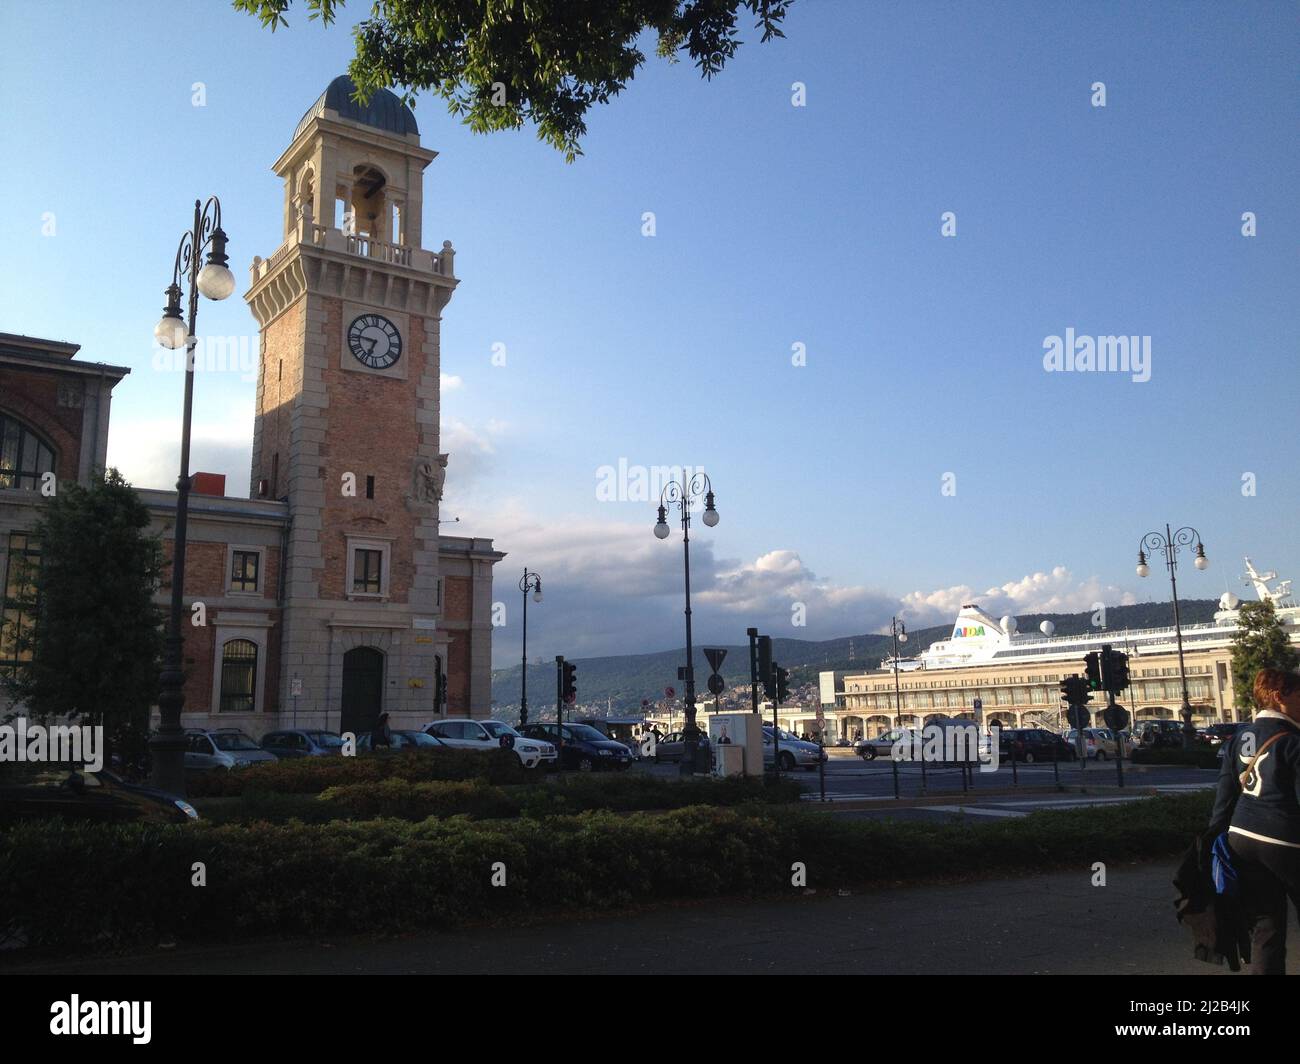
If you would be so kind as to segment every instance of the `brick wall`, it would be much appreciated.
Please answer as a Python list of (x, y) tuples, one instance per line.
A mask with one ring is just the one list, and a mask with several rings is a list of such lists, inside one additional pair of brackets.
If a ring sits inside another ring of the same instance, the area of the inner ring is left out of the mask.
[[(27, 424), (52, 445), (56, 452), (56, 473), (59, 480), (76, 480), (80, 457), (83, 413), (80, 408), (58, 405), (59, 378), (53, 374), (28, 372), (10, 367), (4, 373), (4, 388), (0, 395), (0, 406)], [(65, 378), (65, 386), (80, 388), (81, 381), (68, 382)]]

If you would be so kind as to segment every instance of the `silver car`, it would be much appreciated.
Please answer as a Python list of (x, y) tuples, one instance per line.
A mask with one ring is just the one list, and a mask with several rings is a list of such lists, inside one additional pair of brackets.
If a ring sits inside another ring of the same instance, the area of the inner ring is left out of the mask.
[[(1084, 728), (1084, 736), (1088, 759), (1103, 761), (1116, 758), (1118, 750), (1118, 742), (1114, 733), (1110, 729), (1096, 728)], [(1078, 743), (1078, 732), (1072, 729), (1066, 733), (1065, 738), (1069, 743), (1077, 749)]]
[[(779, 766), (782, 771), (791, 771), (797, 766), (809, 771), (815, 771), (821, 762), (829, 758), (817, 744), (802, 740), (782, 729), (778, 732), (779, 744)], [(770, 725), (763, 727), (764, 757), (765, 764), (771, 764), (776, 756), (776, 743), (773, 738), (773, 727)]]
[(889, 757), (894, 749), (895, 744), (901, 741), (910, 747), (913, 733), (907, 729), (893, 728), (874, 738), (868, 739), (860, 739), (854, 743), (854, 753), (866, 760), (870, 761), (882, 756)]
[(208, 730), (190, 729), (185, 732), (188, 744), (184, 756), (184, 768), (193, 771), (205, 771), (240, 768), (253, 763), (278, 760), (275, 754), (263, 749), (249, 736), (238, 729), (224, 729)]

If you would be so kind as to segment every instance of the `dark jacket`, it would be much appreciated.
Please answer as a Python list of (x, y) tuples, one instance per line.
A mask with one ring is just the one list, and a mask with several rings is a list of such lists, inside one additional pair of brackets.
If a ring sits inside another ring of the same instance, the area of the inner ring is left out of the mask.
[(1231, 971), (1240, 971), (1243, 961), (1248, 964), (1251, 959), (1251, 937), (1239, 900), (1216, 894), (1210, 867), (1210, 851), (1215, 835), (1197, 838), (1181, 860), (1173, 883), (1179, 894), (1174, 903), (1178, 920), (1192, 932), (1195, 959), (1218, 965), (1227, 964)]
[[(1261, 714), (1253, 723), (1239, 731), (1223, 754), (1221, 770), (1209, 830), (1211, 839), (1231, 827), (1263, 840), (1300, 844), (1300, 797), (1296, 788), (1300, 782), (1300, 729), (1279, 714)], [(1285, 736), (1268, 748), (1255, 765), (1255, 780), (1246, 792), (1242, 790), (1239, 777), (1247, 768), (1254, 752), (1260, 750), (1265, 742), (1280, 732)]]

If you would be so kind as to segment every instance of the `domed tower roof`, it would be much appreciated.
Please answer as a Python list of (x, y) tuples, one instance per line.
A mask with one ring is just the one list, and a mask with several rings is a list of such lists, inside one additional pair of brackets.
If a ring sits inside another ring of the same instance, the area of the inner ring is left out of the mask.
[(352, 98), (357, 88), (350, 76), (345, 74), (335, 78), (303, 117), (294, 132), (294, 140), (313, 119), (328, 110), (335, 111), (341, 118), (401, 136), (408, 134), (418, 135), (418, 127), (413, 113), (396, 94), (387, 89), (374, 90), (367, 105), (360, 105)]

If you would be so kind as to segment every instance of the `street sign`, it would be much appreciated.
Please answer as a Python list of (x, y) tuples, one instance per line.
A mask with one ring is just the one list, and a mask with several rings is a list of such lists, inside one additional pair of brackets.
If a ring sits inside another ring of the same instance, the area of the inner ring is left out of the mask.
[(703, 652), (714, 674), (720, 672), (720, 667), (727, 654), (727, 649), (723, 648), (703, 648)]
[(1107, 707), (1103, 712), (1103, 718), (1108, 728), (1118, 731), (1128, 727), (1130, 720), (1129, 710), (1117, 703), (1113, 706)]
[(1083, 706), (1070, 706), (1067, 712), (1067, 718), (1074, 729), (1081, 729), (1089, 727), (1091, 723), (1091, 713)]
[(973, 709), (977, 711), (982, 710), (982, 698), (976, 697), (973, 701)]
[(976, 697), (973, 701), (973, 707), (975, 719), (978, 723), (983, 723), (982, 700), (981, 698)]
[(670, 699), (675, 697), (676, 692), (674, 687), (668, 686), (665, 690), (665, 696)]
[(711, 694), (720, 695), (723, 691), (725, 687), (725, 682), (722, 676), (715, 673), (708, 678), (708, 689)]
[(303, 695), (303, 682), (301, 678), (294, 677), (291, 681), (291, 696), (297, 697)]

